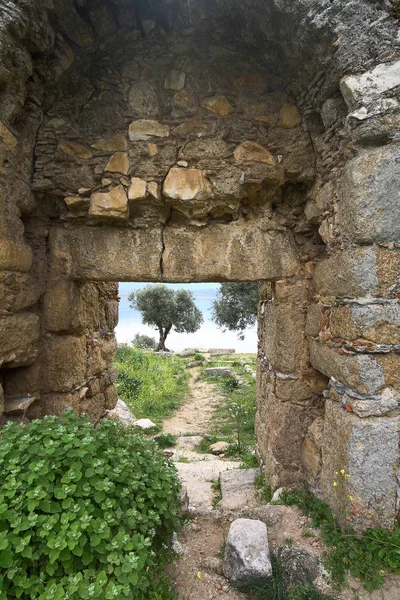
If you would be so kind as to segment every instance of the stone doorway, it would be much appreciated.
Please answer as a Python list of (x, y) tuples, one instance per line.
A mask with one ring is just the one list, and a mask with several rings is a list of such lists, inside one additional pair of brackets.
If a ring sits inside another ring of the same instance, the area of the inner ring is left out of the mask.
[[(398, 509), (397, 485), (399, 450), (399, 351), (400, 209), (398, 194), (399, 53), (396, 24), (373, 2), (282, 1), (209, 3), (194, 6), (185, 0), (128, 3), (87, 1), (78, 12), (73, 3), (56, 3), (52, 9), (32, 0), (2, 17), (0, 27), (8, 49), (2, 55), (1, 81), (0, 296), (0, 395), (9, 397), (35, 395), (40, 416), (80, 402), (96, 415), (116, 399), (112, 372), (113, 340), (101, 331), (113, 327), (116, 317), (115, 281), (260, 281), (259, 441), (272, 485), (294, 484), (305, 475), (339, 514), (345, 514), (359, 529), (373, 524), (391, 528)], [(352, 475), (343, 491), (332, 487), (334, 474), (343, 468)]]

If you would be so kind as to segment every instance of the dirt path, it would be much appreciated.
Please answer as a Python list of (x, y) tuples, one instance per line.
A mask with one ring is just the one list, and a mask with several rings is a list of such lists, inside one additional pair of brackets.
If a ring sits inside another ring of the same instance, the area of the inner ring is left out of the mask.
[(209, 432), (211, 427), (210, 420), (216, 407), (222, 400), (215, 387), (204, 381), (197, 380), (201, 368), (191, 369), (191, 378), (189, 382), (189, 398), (175, 414), (164, 422), (163, 427), (163, 432), (178, 435), (194, 434), (199, 435)]

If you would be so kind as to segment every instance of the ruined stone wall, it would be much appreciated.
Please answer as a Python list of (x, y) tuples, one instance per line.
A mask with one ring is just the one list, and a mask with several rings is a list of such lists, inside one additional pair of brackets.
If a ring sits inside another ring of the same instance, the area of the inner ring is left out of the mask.
[[(260, 281), (257, 437), (266, 475), (273, 486), (297, 484), (303, 477), (356, 527), (379, 525), (391, 527), (396, 513), (399, 448), (399, 211), (399, 29), (381, 1), (280, 0), (209, 3), (109, 0), (62, 1), (0, 0), (0, 154), (0, 394), (7, 418), (30, 418), (63, 411), (67, 405), (98, 420), (116, 401), (113, 330), (118, 320), (117, 281)], [(332, 486), (342, 468), (351, 476)]]

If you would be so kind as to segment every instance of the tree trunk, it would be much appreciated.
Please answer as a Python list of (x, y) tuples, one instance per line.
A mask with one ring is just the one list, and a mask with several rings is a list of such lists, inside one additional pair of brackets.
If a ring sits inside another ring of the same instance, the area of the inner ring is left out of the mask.
[(159, 341), (157, 349), (157, 351), (170, 351), (166, 348), (165, 343), (166, 339), (172, 327), (172, 325), (170, 325), (165, 328), (159, 328), (159, 335), (160, 333)]

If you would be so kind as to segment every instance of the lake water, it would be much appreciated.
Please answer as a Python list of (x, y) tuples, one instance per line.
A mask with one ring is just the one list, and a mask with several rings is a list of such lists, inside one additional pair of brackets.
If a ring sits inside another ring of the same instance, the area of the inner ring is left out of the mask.
[[(253, 353), (257, 352), (257, 332), (256, 327), (246, 330), (244, 340), (239, 340), (236, 333), (228, 331), (224, 333), (211, 321), (211, 306), (220, 284), (206, 283), (204, 284), (167, 284), (174, 289), (189, 289), (193, 294), (196, 305), (203, 314), (203, 323), (198, 331), (191, 334), (177, 333), (172, 330), (168, 337), (166, 344), (169, 349), (179, 351), (189, 347), (212, 348), (234, 348), (236, 352)], [(136, 333), (149, 335), (158, 339), (158, 331), (146, 325), (141, 322), (141, 313), (129, 307), (128, 295), (132, 292), (142, 288), (146, 284), (128, 283), (120, 283), (119, 292), (121, 298), (119, 306), (119, 322), (115, 331), (118, 343), (131, 343)]]

